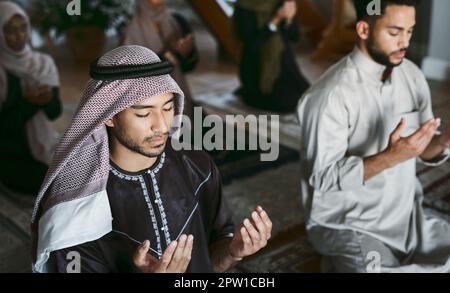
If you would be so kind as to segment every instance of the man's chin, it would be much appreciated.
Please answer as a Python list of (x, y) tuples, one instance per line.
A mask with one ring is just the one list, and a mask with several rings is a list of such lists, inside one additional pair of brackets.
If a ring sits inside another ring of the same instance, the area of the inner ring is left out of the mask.
[(160, 155), (164, 152), (166, 144), (165, 142), (164, 144), (150, 147), (150, 148), (145, 149), (145, 156), (150, 157), (156, 157)]
[(390, 60), (390, 65), (391, 67), (395, 67), (399, 66), (403, 63), (404, 59), (403, 57), (402, 59), (398, 59)]

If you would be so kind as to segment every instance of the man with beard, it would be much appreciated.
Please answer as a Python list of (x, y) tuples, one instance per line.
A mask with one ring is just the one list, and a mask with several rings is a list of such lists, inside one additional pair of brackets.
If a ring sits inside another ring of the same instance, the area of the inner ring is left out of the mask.
[(433, 167), (445, 162), (449, 159), (450, 123), (442, 133), (438, 131), (441, 121), (433, 117), (430, 91), (425, 78), (417, 66), (405, 58), (416, 21), (416, 0), (380, 0), (381, 15), (367, 15), (373, 0), (355, 0), (358, 17), (356, 28), (358, 39), (354, 51), (333, 67), (304, 95), (297, 109), (302, 130), (301, 159), (302, 206), (306, 215), (309, 240), (318, 252), (324, 256), (322, 265), (324, 271), (350, 272), (450, 272), (450, 226), (446, 221), (425, 211), (422, 207), (423, 192), (416, 176), (416, 158)]
[(180, 272), (222, 272), (241, 259), (254, 253), (266, 245), (271, 233), (272, 224), (266, 212), (259, 205), (247, 220), (235, 228), (221, 191), (220, 175), (214, 163), (203, 151), (175, 151), (172, 147), (179, 133), (184, 102), (184, 94), (169, 74), (173, 68), (169, 62), (162, 62), (154, 52), (142, 46), (124, 46), (110, 51), (91, 65), (91, 78), (72, 123), (58, 146), (52, 163), (36, 202), (32, 220), (33, 234), (34, 270), (38, 272)]

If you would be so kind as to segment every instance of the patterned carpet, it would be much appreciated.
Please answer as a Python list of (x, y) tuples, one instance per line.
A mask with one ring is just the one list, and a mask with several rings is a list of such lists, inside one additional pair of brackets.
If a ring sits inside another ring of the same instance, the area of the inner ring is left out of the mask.
[(0, 273), (7, 272), (31, 272), (30, 243), (30, 235), (29, 231), (31, 212), (33, 201), (32, 197), (13, 193), (5, 188), (0, 183), (0, 269)]
[[(235, 178), (232, 183), (224, 186), (224, 194), (228, 198), (230, 206), (235, 213), (236, 223), (247, 217), (256, 204), (261, 204), (267, 209), (274, 223), (273, 238), (264, 250), (234, 267), (230, 272), (319, 272), (320, 257), (313, 250), (306, 240), (306, 234), (302, 225), (303, 219), (299, 211), (299, 205), (298, 196), (299, 184), (297, 175), (299, 166), (295, 160), (276, 167), (269, 167), (262, 172), (239, 179)], [(12, 193), (0, 185), (0, 272), (30, 272), (30, 266), (29, 253), (30, 249), (29, 232), (29, 223), (33, 198)], [(418, 165), (418, 174), (426, 193), (425, 206), (450, 221), (450, 162), (438, 168), (430, 168), (422, 165)]]
[(274, 168), (293, 161), (298, 161), (299, 157), (298, 152), (286, 147), (280, 146), (278, 158), (276, 161), (261, 162), (260, 158), (261, 152), (257, 150), (253, 151), (224, 151), (212, 152), (210, 154), (220, 170), (223, 185), (228, 185), (233, 183), (233, 180), (258, 174), (268, 169)]
[[(279, 138), (280, 144), (289, 147), (293, 149), (297, 149), (299, 144), (300, 139), (299, 135), (301, 131), (295, 113), (280, 115), (276, 113), (256, 109), (248, 106), (237, 96), (227, 90), (218, 91), (201, 95), (194, 97), (195, 101), (203, 107), (204, 111), (210, 114), (215, 114), (224, 117), (231, 114), (236, 115), (242, 115), (246, 117), (249, 115), (279, 115), (279, 124), (274, 124), (279, 130)], [(252, 134), (256, 133), (257, 129), (248, 129)]]

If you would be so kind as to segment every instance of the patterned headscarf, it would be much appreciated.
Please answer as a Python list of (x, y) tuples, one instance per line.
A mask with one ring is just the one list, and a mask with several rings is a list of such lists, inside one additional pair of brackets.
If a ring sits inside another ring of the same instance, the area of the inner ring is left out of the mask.
[[(168, 74), (130, 79), (122, 79), (106, 81), (91, 79), (81, 99), (80, 104), (71, 124), (56, 149), (52, 163), (37, 198), (32, 217), (33, 255), (33, 270), (44, 273), (50, 252), (98, 239), (112, 230), (112, 218), (106, 188), (109, 172), (109, 149), (107, 131), (105, 122), (124, 110), (150, 97), (170, 92), (175, 94), (175, 116), (171, 130), (172, 137), (177, 138), (181, 125), (184, 95), (176, 83)], [(120, 68), (127, 65), (139, 66), (160, 63), (159, 57), (149, 49), (139, 46), (123, 46), (109, 52), (97, 61), (97, 66)]]

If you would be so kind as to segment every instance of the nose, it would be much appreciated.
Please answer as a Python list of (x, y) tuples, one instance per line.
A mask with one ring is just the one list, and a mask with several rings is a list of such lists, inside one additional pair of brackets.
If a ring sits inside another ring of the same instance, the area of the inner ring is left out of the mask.
[(18, 48), (22, 48), (26, 43), (28, 39), (28, 33), (26, 32), (16, 32), (13, 36), (12, 40), (14, 40), (14, 46)]
[(151, 122), (152, 123), (151, 128), (152, 132), (156, 133), (156, 132), (164, 134), (168, 132), (169, 132), (169, 126), (170, 128), (169, 122), (166, 118), (162, 111), (154, 111), (156, 112), (153, 116), (153, 118)]
[(24, 32), (20, 32), (19, 35), (19, 39), (21, 43), (25, 43), (26, 42), (28, 37), (28, 34), (25, 30)]
[(402, 48), (408, 48), (410, 44), (410, 41), (412, 36), (410, 34), (406, 33), (405, 33), (403, 34), (402, 35), (399, 43), (399, 47)]

